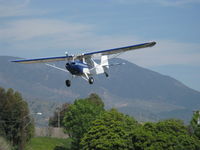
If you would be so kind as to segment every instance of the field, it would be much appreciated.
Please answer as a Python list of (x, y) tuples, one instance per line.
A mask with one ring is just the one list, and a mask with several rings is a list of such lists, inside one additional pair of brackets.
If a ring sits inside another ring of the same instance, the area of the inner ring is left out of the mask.
[(65, 139), (54, 138), (46, 137), (34, 137), (36, 138), (32, 138), (31, 140), (26, 146), (25, 150), (55, 150), (53, 149), (57, 146), (62, 146), (69, 149), (71, 140), (69, 139), (71, 138)]

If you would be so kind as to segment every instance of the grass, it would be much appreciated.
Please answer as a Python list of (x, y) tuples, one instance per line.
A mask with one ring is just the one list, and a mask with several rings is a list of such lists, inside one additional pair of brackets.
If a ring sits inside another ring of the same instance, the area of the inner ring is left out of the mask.
[(10, 150), (11, 148), (10, 144), (2, 137), (0, 137), (0, 150)]
[(31, 140), (26, 146), (25, 150), (55, 150), (53, 149), (57, 146), (62, 146), (66, 148), (70, 149), (71, 138), (70, 140), (70, 138), (66, 139), (55, 138), (45, 137), (34, 137), (36, 138), (32, 138)]

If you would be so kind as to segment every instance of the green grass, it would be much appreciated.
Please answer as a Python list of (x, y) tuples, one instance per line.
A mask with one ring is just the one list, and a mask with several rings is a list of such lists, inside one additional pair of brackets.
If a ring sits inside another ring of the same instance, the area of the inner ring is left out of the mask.
[(65, 147), (69, 149), (70, 147), (71, 140), (70, 138), (66, 139), (53, 138), (47, 137), (34, 137), (36, 138), (32, 138), (31, 140), (26, 146), (25, 150), (52, 150), (57, 146), (61, 146)]

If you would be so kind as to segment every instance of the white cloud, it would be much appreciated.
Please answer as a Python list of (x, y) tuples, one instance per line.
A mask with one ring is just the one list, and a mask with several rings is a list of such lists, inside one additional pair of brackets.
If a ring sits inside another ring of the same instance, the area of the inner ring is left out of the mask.
[[(65, 49), (76, 49), (76, 52), (70, 52), (73, 53), (82, 53), (86, 51), (93, 50), (98, 50), (116, 47), (121, 46), (125, 46), (129, 44), (134, 44), (129, 41), (136, 41), (137, 38), (130, 36), (118, 36), (102, 35), (100, 36), (95, 34), (95, 27), (88, 24), (83, 24), (68, 22), (52, 19), (26, 19), (24, 20), (18, 20), (5, 23), (0, 26), (0, 43), (5, 43), (10, 46), (0, 49), (1, 55), (9, 55), (14, 52), (22, 55), (22, 57), (29, 55), (31, 56), (33, 53), (39, 55), (44, 53), (46, 54), (48, 50), (53, 49), (59, 49), (65, 51)], [(59, 54), (57, 51), (51, 54), (54, 55), (56, 52), (58, 56)]]
[(163, 40), (160, 41), (158, 40), (156, 45), (154, 47), (145, 49), (141, 49), (137, 51), (131, 52), (131, 54), (125, 54), (121, 57), (127, 59), (130, 61), (142, 66), (149, 67), (155, 66), (170, 65), (178, 64), (191, 65), (200, 65), (200, 54), (199, 50), (200, 48), (200, 44), (182, 43), (177, 42), (173, 41), (169, 41)]
[(70, 36), (77, 36), (83, 32), (85, 32), (92, 27), (88, 25), (71, 23), (66, 22), (57, 20), (45, 19), (28, 19), (26, 20), (20, 20), (14, 21), (7, 23), (4, 24), (4, 27), (1, 27), (0, 30), (0, 39), (3, 40), (7, 39), (12, 41), (15, 40), (15, 41), (20, 40), (28, 40), (34, 38), (45, 36), (55, 36), (58, 34), (60, 34)]
[[(83, 53), (90, 50), (94, 51), (119, 47), (130, 45), (137, 44), (141, 42), (147, 42), (136, 37), (123, 35), (99, 35), (95, 34), (95, 27), (87, 24), (81, 24), (50, 19), (28, 19), (26, 20), (19, 20), (10, 22), (0, 26), (0, 43), (7, 43), (8, 47), (3, 47), (0, 51), (1, 55), (11, 55), (25, 57), (30, 57), (37, 56), (37, 57), (49, 55), (62, 55), (68, 49), (70, 53)], [(174, 64), (185, 64), (200, 65), (200, 53), (196, 51), (200, 50), (200, 44), (182, 43), (174, 41), (158, 40), (156, 45), (152, 48), (142, 49), (123, 54), (122, 57), (132, 62), (142, 66), (148, 67), (165, 65)]]
[(193, 4), (200, 3), (200, 0), (154, 0), (155, 3), (158, 3), (165, 6), (180, 6), (188, 4)]
[(30, 1), (31, 0), (17, 0), (19, 1), (13, 0), (4, 1), (6, 0), (0, 0), (0, 17), (4, 17), (15, 16), (28, 15), (26, 14), (30, 11), (25, 8), (29, 5)]
[(135, 1), (131, 0), (118, 0), (118, 2), (126, 4), (126, 3), (130, 4), (131, 3), (150, 3), (159, 4), (163, 6), (181, 6), (189, 4), (196, 4), (200, 3), (200, 0), (133, 0)]

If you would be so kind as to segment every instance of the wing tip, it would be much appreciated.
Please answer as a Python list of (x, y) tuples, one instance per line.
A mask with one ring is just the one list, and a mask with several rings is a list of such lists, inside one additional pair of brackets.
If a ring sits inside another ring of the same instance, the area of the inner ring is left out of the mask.
[(154, 40), (153, 42), (150, 42), (150, 45), (151, 47), (157, 44)]
[(24, 63), (26, 61), (24, 60), (12, 60), (9, 62), (16, 63)]
[(14, 63), (12, 62), (17, 63), (20, 61), (16, 60), (11, 60), (10, 62)]

